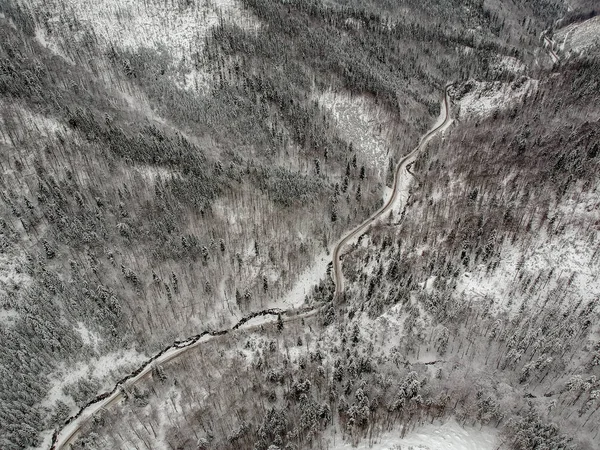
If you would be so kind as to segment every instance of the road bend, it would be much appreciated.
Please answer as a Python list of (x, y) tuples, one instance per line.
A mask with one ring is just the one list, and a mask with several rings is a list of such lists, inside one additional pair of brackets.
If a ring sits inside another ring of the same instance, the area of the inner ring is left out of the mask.
[[(282, 316), (282, 320), (287, 323), (307, 318), (316, 314), (321, 308), (305, 308), (298, 310), (288, 310), (272, 309), (254, 313), (242, 319), (230, 329), (218, 331), (205, 331), (185, 340), (175, 342), (155, 355), (133, 372), (123, 378), (114, 386), (112, 390), (99, 395), (82, 408), (73, 416), (68, 419), (53, 433), (50, 450), (57, 450), (69, 448), (79, 434), (86, 423), (90, 420), (100, 411), (108, 408), (119, 402), (125, 396), (124, 392), (131, 389), (141, 380), (148, 376), (155, 365), (160, 365), (179, 357), (191, 349), (222, 335), (241, 329), (252, 331), (264, 325), (274, 324), (278, 316)], [(448, 91), (449, 84), (445, 90), (444, 107), (444, 119), (443, 123), (427, 133), (416, 148), (399, 162), (396, 168), (393, 186), (393, 192), (389, 200), (379, 210), (363, 223), (346, 234), (335, 247), (333, 253), (334, 259), (333, 266), (336, 289), (336, 296), (343, 291), (343, 280), (339, 258), (343, 247), (364, 231), (392, 207), (398, 196), (398, 185), (405, 168), (426, 145), (429, 140), (437, 133), (449, 125), (450, 121)], [(252, 323), (248, 321), (257, 318), (263, 318), (257, 323)]]
[(418, 146), (400, 160), (396, 166), (392, 188), (392, 194), (385, 204), (358, 226), (345, 234), (338, 242), (333, 249), (332, 273), (335, 289), (334, 302), (339, 302), (341, 296), (344, 290), (341, 257), (344, 247), (352, 242), (365, 232), (382, 217), (391, 210), (401, 194), (399, 187), (402, 177), (408, 173), (406, 169), (408, 165), (413, 163), (417, 155), (425, 148), (428, 143), (434, 136), (448, 127), (451, 122), (450, 106), (448, 90), (451, 84), (445, 86), (444, 95), (444, 99), (442, 103), (442, 115), (444, 119), (442, 123), (429, 131), (422, 137)]

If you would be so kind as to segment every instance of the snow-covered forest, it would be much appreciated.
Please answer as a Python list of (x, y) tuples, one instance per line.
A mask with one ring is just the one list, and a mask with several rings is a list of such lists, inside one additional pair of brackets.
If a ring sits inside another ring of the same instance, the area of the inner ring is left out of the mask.
[[(417, 0), (140, 0), (83, 2), (76, 0), (3, 0), (0, 7), (0, 449), (50, 449), (56, 430), (164, 349), (201, 333), (229, 330), (157, 365), (137, 382), (118, 385), (119, 398), (77, 425), (64, 449), (219, 449), (382, 448), (600, 449), (600, 177), (600, 26), (594, 1)], [(397, 207), (342, 250), (343, 293), (334, 286), (332, 256), (337, 242), (386, 203), (399, 176), (403, 192)], [(407, 168), (397, 165), (435, 125), (448, 83), (450, 125), (435, 134)], [(309, 311), (235, 329), (230, 328), (261, 311), (293, 311)]]

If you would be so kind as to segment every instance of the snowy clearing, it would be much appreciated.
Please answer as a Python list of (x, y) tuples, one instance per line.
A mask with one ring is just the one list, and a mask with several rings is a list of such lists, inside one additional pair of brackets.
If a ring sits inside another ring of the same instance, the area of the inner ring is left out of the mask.
[(8, 310), (0, 310), (0, 325), (5, 326), (7, 327), (12, 325), (18, 319), (19, 315), (19, 314), (16, 310), (12, 310), (10, 309)]
[(502, 71), (506, 71), (518, 74), (524, 73), (527, 67), (521, 61), (514, 57), (506, 56), (502, 57), (497, 59), (491, 66), (492, 70)]
[(179, 86), (190, 89), (206, 85), (206, 74), (192, 68), (193, 55), (202, 51), (205, 41), (211, 29), (223, 20), (230, 21), (247, 30), (258, 30), (261, 24), (247, 11), (243, 9), (233, 0), (201, 0), (197, 2), (179, 2), (175, 4), (159, 0), (100, 0), (92, 2), (82, 2), (78, 0), (34, 0), (35, 6), (47, 12), (50, 16), (47, 22), (53, 33), (37, 30), (36, 37), (39, 42), (58, 56), (65, 57), (61, 48), (64, 43), (59, 38), (65, 13), (84, 26), (62, 38), (83, 43), (90, 38), (85, 32), (90, 29), (103, 47), (108, 48), (113, 44), (131, 50), (147, 47), (166, 50), (167, 54), (172, 56), (176, 64), (182, 63), (188, 72), (184, 82)]
[(75, 404), (73, 400), (64, 393), (64, 388), (83, 379), (89, 379), (94, 378), (100, 380), (102, 385), (102, 390), (110, 388), (114, 385), (114, 380), (126, 373), (132, 368), (147, 360), (147, 357), (133, 349), (129, 349), (109, 354), (91, 360), (86, 364), (81, 363), (74, 367), (64, 367), (51, 376), (52, 386), (42, 404), (42, 406), (53, 407), (59, 399), (70, 406), (75, 410)]
[[(118, 90), (113, 88), (112, 91), (116, 96), (122, 99), (128, 109), (139, 112), (150, 120), (165, 125), (167, 122), (154, 111), (146, 95), (138, 87), (131, 84), (125, 85), (129, 91), (128, 93), (125, 89)], [(122, 104), (116, 104), (115, 107), (123, 108)]]
[(167, 180), (173, 177), (177, 177), (179, 173), (169, 168), (157, 166), (141, 165), (137, 165), (131, 169), (132, 171), (140, 174), (146, 180), (151, 182), (155, 182), (159, 179), (163, 180)]
[(68, 57), (61, 49), (57, 42), (50, 38), (46, 30), (38, 27), (35, 32), (35, 38), (38, 43), (55, 55), (58, 56), (66, 61), (71, 65), (75, 65), (71, 58)]
[(298, 278), (291, 290), (283, 296), (281, 300), (272, 303), (268, 306), (275, 308), (287, 309), (292, 308), (297, 308), (301, 306), (305, 303), (305, 297), (311, 293), (313, 287), (326, 277), (327, 267), (330, 261), (330, 256), (323, 252), (315, 257), (313, 262)]
[(380, 176), (385, 175), (388, 165), (388, 160), (390, 149), (389, 141), (386, 131), (390, 129), (388, 125), (389, 117), (369, 99), (364, 96), (351, 96), (345, 93), (326, 91), (316, 99), (334, 118), (340, 135), (343, 139), (352, 144), (357, 153), (357, 157), (361, 162), (379, 171)]
[(399, 431), (383, 434), (373, 445), (369, 445), (368, 440), (364, 440), (355, 448), (349, 443), (335, 444), (330, 448), (334, 450), (353, 449), (364, 450), (368, 449), (375, 450), (452, 450), (496, 450), (498, 446), (497, 430), (485, 427), (480, 430), (472, 427), (462, 427), (453, 419), (443, 424), (427, 424), (412, 431), (402, 438)]
[(77, 327), (75, 327), (75, 330), (79, 335), (83, 343), (96, 349), (99, 342), (103, 341), (97, 334), (91, 331), (87, 328), (83, 322), (78, 322)]
[(558, 44), (560, 49), (565, 52), (568, 56), (572, 54), (582, 54), (594, 49), (600, 49), (600, 15), (580, 23), (571, 24), (557, 31), (554, 38)]
[(24, 287), (31, 283), (31, 277), (22, 271), (20, 262), (16, 258), (11, 258), (5, 254), (0, 254), (0, 292), (5, 291), (6, 285), (19, 285), (19, 287)]
[(469, 81), (465, 88), (469, 90), (458, 100), (459, 110), (459, 117), (466, 118), (489, 115), (494, 111), (508, 108), (518, 101), (522, 100), (528, 93), (537, 89), (538, 84), (538, 80), (530, 79), (522, 79), (512, 83), (488, 82)]

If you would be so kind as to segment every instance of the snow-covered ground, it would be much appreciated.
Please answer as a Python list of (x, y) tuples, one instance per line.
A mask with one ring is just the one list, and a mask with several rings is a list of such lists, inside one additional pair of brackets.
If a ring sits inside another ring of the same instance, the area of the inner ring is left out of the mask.
[(518, 59), (514, 57), (507, 56), (503, 56), (498, 58), (491, 66), (492, 70), (504, 71), (508, 71), (517, 74), (524, 73), (527, 67)]
[(48, 33), (45, 29), (41, 28), (37, 28), (35, 34), (35, 38), (38, 43), (47, 49), (52, 53), (57, 56), (58, 56), (66, 61), (71, 65), (75, 65), (71, 58), (67, 56), (65, 52), (61, 49), (57, 41), (49, 37)]
[[(163, 124), (167, 124), (166, 120), (158, 115), (153, 109), (146, 95), (137, 87), (132, 84), (126, 84), (128, 91), (127, 93), (125, 89), (117, 89), (107, 83), (107, 86), (115, 96), (120, 97), (124, 102), (126, 107), (132, 110), (140, 113), (147, 117), (150, 121), (154, 121)], [(184, 137), (190, 141), (195, 142), (191, 137), (184, 133)], [(123, 106), (117, 104), (116, 107), (122, 108)], [(181, 133), (181, 129), (176, 131)]]
[(64, 125), (55, 119), (32, 111), (16, 103), (8, 103), (0, 100), (0, 134), (0, 145), (15, 145), (14, 138), (17, 140), (26, 136), (33, 137), (55, 138), (57, 133), (66, 134), (71, 132)]
[(64, 388), (77, 382), (84, 379), (95, 379), (99, 380), (102, 386), (101, 391), (113, 388), (115, 380), (123, 376), (123, 373), (127, 373), (147, 359), (147, 357), (133, 349), (129, 349), (109, 354), (90, 360), (85, 363), (81, 363), (74, 367), (73, 366), (63, 367), (50, 376), (52, 384), (44, 401), (42, 402), (42, 406), (52, 407), (60, 400), (72, 408), (72, 413), (77, 409), (73, 400), (64, 392)]
[[(158, 426), (157, 435), (154, 444), (159, 448), (167, 449), (169, 446), (166, 436), (166, 432), (173, 425), (173, 418), (179, 418), (183, 413), (183, 406), (179, 411), (176, 406), (182, 404), (181, 395), (183, 394), (174, 385), (162, 400), (158, 406), (154, 405), (149, 405), (145, 408), (148, 410), (148, 414), (154, 414), (158, 421)], [(204, 393), (204, 397), (208, 397), (208, 393)], [(153, 408), (151, 412), (149, 408)]]
[[(219, 24), (221, 20), (230, 21), (247, 30), (257, 30), (261, 24), (246, 10), (242, 9), (235, 0), (201, 0), (196, 2), (152, 0), (102, 0), (87, 2), (76, 0), (32, 0), (35, 6), (50, 14), (46, 24), (54, 31), (50, 34), (40, 28), (36, 33), (37, 41), (56, 54), (71, 62), (63, 49), (64, 42), (60, 40), (60, 27), (64, 26), (64, 15), (74, 18), (75, 23), (79, 22), (87, 29), (91, 29), (101, 46), (108, 48), (112, 45), (134, 50), (144, 47), (163, 49), (173, 58), (176, 64), (180, 64), (187, 69), (184, 79), (178, 82), (180, 87), (188, 89), (203, 89), (212, 78), (201, 70), (192, 68), (192, 55), (203, 50), (205, 38), (213, 27)], [(83, 29), (75, 33), (69, 31), (68, 38), (76, 42), (88, 39)]]
[(16, 321), (19, 316), (18, 312), (16, 310), (8, 309), (6, 310), (0, 310), (0, 327), (3, 326), (7, 327), (8, 326), (12, 325)]
[(226, 199), (218, 198), (214, 202), (212, 208), (214, 212), (221, 220), (225, 221), (230, 232), (241, 232), (245, 223), (252, 218), (253, 204), (247, 204), (244, 202), (239, 201), (234, 203)]
[[(409, 196), (409, 189), (410, 185), (413, 180), (413, 177), (407, 173), (407, 172), (404, 168), (404, 173), (399, 179), (397, 185), (397, 195), (396, 200), (391, 207), (390, 211), (396, 219), (401, 213), (405, 206)], [(383, 199), (384, 203), (388, 201), (393, 194), (393, 190), (387, 186), (384, 190)], [(387, 215), (383, 219), (387, 219)]]
[(77, 326), (75, 329), (80, 336), (81, 339), (84, 344), (92, 347), (96, 349), (98, 345), (102, 340), (97, 334), (87, 328), (83, 322), (78, 322)]
[(355, 449), (360, 450), (456, 450), (495, 450), (499, 448), (499, 438), (495, 429), (485, 427), (481, 429), (470, 427), (463, 427), (453, 419), (443, 424), (428, 424), (420, 427), (408, 433), (404, 438), (400, 437), (400, 431), (385, 433), (371, 446), (367, 440), (360, 442), (358, 446), (354, 447), (349, 443), (336, 443), (329, 447), (333, 450)]
[[(598, 268), (592, 261), (595, 248), (579, 231), (578, 223), (600, 223), (600, 185), (595, 189), (578, 197), (569, 199), (556, 206), (558, 224), (567, 224), (565, 232), (549, 235), (544, 227), (536, 235), (536, 241), (531, 243), (525, 248), (516, 248), (509, 243), (504, 243), (501, 249), (499, 267), (491, 273), (487, 273), (486, 268), (482, 266), (476, 271), (463, 274), (457, 285), (456, 292), (477, 299), (494, 299), (494, 304), (501, 308), (505, 306), (519, 271), (518, 266), (526, 273), (535, 274), (555, 268), (552, 279), (536, 290), (533, 299), (543, 298), (549, 290), (555, 288), (560, 278), (564, 284), (574, 273), (575, 275), (567, 289), (572, 305), (581, 299), (585, 302), (600, 297), (600, 280), (597, 276)], [(510, 310), (518, 309), (523, 299), (515, 298)]]
[(600, 50), (600, 15), (580, 23), (571, 24), (557, 31), (554, 37), (555, 42), (557, 42), (559, 49), (568, 55), (573, 54), (583, 54), (593, 49)]
[(286, 309), (293, 308), (297, 308), (301, 306), (305, 303), (305, 297), (311, 292), (313, 287), (319, 284), (327, 275), (327, 266), (331, 261), (331, 256), (323, 252), (315, 257), (312, 265), (307, 268), (297, 280), (291, 290), (280, 300), (273, 303), (270, 307)]
[(493, 111), (505, 109), (520, 101), (530, 92), (537, 89), (538, 80), (530, 79), (525, 80), (512, 83), (470, 81), (471, 89), (463, 96), (458, 101), (460, 118), (465, 118), (490, 115)]
[(179, 173), (171, 169), (165, 167), (144, 165), (137, 165), (130, 170), (130, 171), (139, 173), (142, 177), (149, 181), (153, 182), (159, 179), (166, 180), (179, 175)]
[(352, 144), (357, 153), (357, 158), (365, 165), (379, 171), (380, 176), (385, 176), (388, 165), (390, 149), (390, 144), (387, 135), (389, 117), (369, 99), (365, 96), (351, 96), (346, 93), (328, 91), (321, 94), (317, 99), (320, 105), (329, 111), (334, 118), (341, 137)]
[(0, 292), (4, 291), (7, 284), (15, 284), (25, 288), (31, 281), (31, 277), (20, 269), (20, 264), (18, 260), (9, 257), (5, 254), (0, 254)]

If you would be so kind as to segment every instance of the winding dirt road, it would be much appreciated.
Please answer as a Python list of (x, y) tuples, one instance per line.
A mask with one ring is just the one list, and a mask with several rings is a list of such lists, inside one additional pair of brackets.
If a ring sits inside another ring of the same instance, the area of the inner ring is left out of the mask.
[[(125, 396), (124, 391), (130, 389), (138, 382), (150, 374), (155, 365), (165, 363), (180, 356), (189, 350), (201, 344), (209, 341), (217, 337), (239, 329), (250, 331), (258, 328), (263, 325), (274, 323), (280, 315), (285, 323), (306, 318), (316, 314), (321, 308), (307, 308), (298, 310), (289, 310), (271, 309), (257, 312), (243, 318), (235, 325), (229, 329), (218, 331), (205, 331), (182, 341), (176, 341), (170, 346), (165, 348), (144, 363), (136, 370), (118, 381), (112, 390), (99, 395), (82, 407), (75, 415), (68, 418), (62, 426), (53, 433), (50, 450), (59, 450), (67, 448), (78, 435), (84, 425), (98, 412), (115, 404)], [(341, 269), (340, 255), (343, 248), (361, 233), (365, 231), (377, 220), (392, 208), (398, 198), (400, 191), (398, 187), (400, 179), (406, 167), (426, 145), (434, 135), (448, 126), (451, 122), (449, 110), (448, 84), (445, 89), (443, 122), (423, 136), (418, 146), (406, 156), (401, 159), (396, 168), (392, 194), (388, 200), (383, 206), (360, 225), (349, 232), (337, 243), (333, 250), (333, 271), (336, 290), (334, 300), (343, 290), (343, 277)], [(256, 323), (249, 322), (257, 317), (261, 319)]]
[[(67, 448), (78, 435), (84, 425), (100, 411), (111, 406), (125, 397), (124, 391), (132, 389), (134, 385), (151, 373), (154, 366), (165, 363), (180, 356), (184, 353), (197, 346), (233, 331), (240, 329), (251, 331), (268, 324), (275, 324), (280, 315), (284, 323), (304, 319), (316, 314), (320, 309), (305, 308), (297, 310), (290, 310), (270, 309), (254, 313), (242, 319), (229, 329), (217, 331), (205, 331), (182, 341), (175, 341), (171, 346), (167, 347), (142, 364), (139, 368), (117, 382), (111, 391), (100, 394), (79, 410), (75, 415), (68, 418), (60, 429), (56, 430), (52, 437), (50, 450), (59, 450)], [(249, 321), (258, 318), (260, 319), (255, 323)]]
[(444, 119), (442, 123), (431, 130), (422, 137), (418, 146), (400, 160), (396, 167), (392, 189), (392, 194), (382, 207), (373, 214), (357, 227), (347, 233), (335, 246), (333, 250), (333, 280), (335, 284), (335, 292), (334, 301), (338, 300), (344, 290), (341, 257), (343, 248), (357, 238), (379, 219), (392, 209), (399, 197), (401, 192), (398, 188), (401, 178), (404, 174), (407, 165), (413, 162), (420, 151), (424, 149), (429, 141), (439, 132), (448, 127), (451, 122), (449, 95), (448, 90), (451, 84), (445, 86), (442, 117), (443, 115)]

